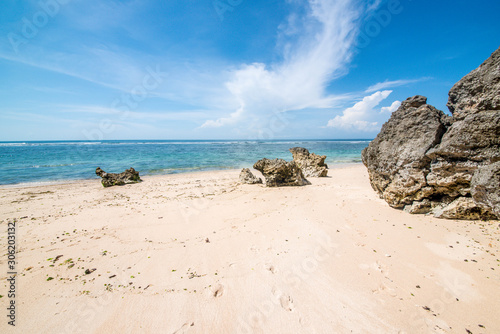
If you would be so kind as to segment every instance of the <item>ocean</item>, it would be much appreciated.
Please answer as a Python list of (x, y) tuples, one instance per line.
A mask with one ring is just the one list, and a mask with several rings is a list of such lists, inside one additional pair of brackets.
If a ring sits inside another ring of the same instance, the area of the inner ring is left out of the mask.
[(100, 167), (107, 172), (121, 172), (126, 169), (132, 167), (139, 171), (141, 176), (147, 175), (181, 173), (198, 171), (249, 168), (258, 160), (264, 158), (281, 158), (288, 161), (293, 158), (288, 148), (299, 146), (307, 148), (311, 152), (327, 156), (326, 163), (330, 165), (361, 162), (361, 151), (369, 144), (370, 140), (362, 139), (360, 140), (284, 140), (262, 141), (224, 140), (213, 141), (205, 140), (186, 140), (182, 141), (164, 140), (86, 141), (47, 141), (25, 142), (0, 142), (0, 185), (10, 185), (23, 183), (40, 183), (87, 179), (97, 179), (95, 168)]

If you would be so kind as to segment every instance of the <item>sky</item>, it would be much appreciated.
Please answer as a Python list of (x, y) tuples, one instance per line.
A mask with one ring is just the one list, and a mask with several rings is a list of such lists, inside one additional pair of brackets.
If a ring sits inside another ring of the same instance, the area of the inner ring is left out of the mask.
[(427, 96), (428, 103), (446, 112), (447, 94), (453, 84), (488, 58), (500, 45), (500, 2), (496, 0), (463, 1), (397, 0), (150, 0), (112, 1), (80, 0), (4, 0), (0, 17), (0, 141), (60, 140), (182, 139), (372, 139), (404, 99), (417, 94)]

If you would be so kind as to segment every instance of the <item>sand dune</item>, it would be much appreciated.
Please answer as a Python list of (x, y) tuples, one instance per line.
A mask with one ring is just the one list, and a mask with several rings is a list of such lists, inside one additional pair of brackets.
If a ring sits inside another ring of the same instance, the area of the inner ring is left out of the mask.
[[(311, 186), (274, 188), (238, 184), (238, 170), (148, 177), (138, 184), (103, 189), (98, 180), (36, 187), (0, 188), (1, 246), (7, 248), (7, 221), (17, 220), (18, 269), (16, 302), (17, 314), (15, 330), (1, 318), (0, 332), (39, 333), (467, 333), (500, 333), (500, 285), (499, 222), (447, 221), (391, 209), (370, 187), (366, 170), (360, 165), (329, 170), (330, 177), (311, 179)], [(0, 278), (2, 289), (0, 300), (4, 310), (8, 302), (4, 289), (7, 285), (6, 256), (2, 256)]]

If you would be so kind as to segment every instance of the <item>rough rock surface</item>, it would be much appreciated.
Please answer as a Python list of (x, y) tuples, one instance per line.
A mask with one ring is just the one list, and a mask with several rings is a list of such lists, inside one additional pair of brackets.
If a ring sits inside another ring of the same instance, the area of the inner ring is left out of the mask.
[(243, 168), (240, 173), (239, 177), (240, 181), (241, 182), (245, 184), (262, 184), (262, 179), (260, 178), (258, 178), (251, 173), (250, 169), (246, 168)]
[(270, 160), (265, 158), (258, 161), (254, 164), (253, 168), (259, 171), (264, 175), (266, 182), (266, 186), (270, 187), (287, 186), (300, 186), (308, 184), (308, 182), (305, 178), (301, 170), (294, 161), (288, 162), (282, 159), (278, 159)]
[(497, 169), (495, 162), (500, 161), (500, 48), (477, 69), (470, 73), (452, 87), (450, 92), (448, 106), (454, 117), (448, 116), (426, 103), (426, 98), (418, 95), (404, 101), (398, 110), (394, 112), (379, 134), (362, 153), (363, 162), (367, 166), (372, 186), (392, 207), (402, 208), (411, 213), (434, 213), (437, 217), (453, 219), (492, 219), (494, 213), (499, 219), (498, 194), (492, 189), (499, 189)]
[(432, 206), (430, 200), (426, 199), (422, 200), (424, 201), (414, 201), (411, 205), (407, 205), (404, 207), (404, 211), (405, 211), (412, 214), (423, 214), (427, 213), (431, 210)]
[(474, 175), (471, 182), (471, 194), (474, 201), (484, 208), (491, 208), (495, 215), (500, 218), (500, 161), (492, 164), (479, 168)]
[(288, 150), (293, 154), (293, 159), (302, 171), (305, 177), (326, 177), (328, 172), (328, 166), (324, 162), (327, 156), (319, 156), (314, 153), (310, 153), (307, 149), (299, 147), (295, 147)]
[(426, 176), (429, 172), (430, 158), (426, 156), (426, 152), (440, 141), (446, 130), (444, 113), (431, 106), (426, 104), (426, 98), (419, 96), (415, 96), (404, 101), (397, 111), (393, 113), (389, 121), (384, 124), (379, 134), (362, 153), (363, 163), (367, 166), (372, 186), (392, 207), (402, 208), (406, 205), (410, 205), (414, 201), (420, 201), (428, 196), (432, 189), (427, 185)]
[(442, 206), (436, 207), (433, 211), (434, 216), (438, 218), (451, 219), (469, 219), (467, 220), (495, 219), (495, 216), (487, 209), (485, 210), (477, 205), (477, 204), (472, 198), (468, 197), (459, 197), (449, 204)]
[(139, 172), (135, 171), (134, 168), (127, 169), (123, 172), (118, 174), (112, 173), (107, 173), (99, 167), (96, 170), (96, 174), (102, 178), (101, 182), (104, 187), (108, 187), (117, 185), (121, 185), (140, 182), (141, 180), (139, 176)]
[(479, 67), (468, 74), (452, 87), (449, 93), (449, 100), (447, 104), (450, 111), (456, 119), (462, 119), (471, 114), (483, 111), (492, 110), (500, 110), (500, 47), (482, 64)]

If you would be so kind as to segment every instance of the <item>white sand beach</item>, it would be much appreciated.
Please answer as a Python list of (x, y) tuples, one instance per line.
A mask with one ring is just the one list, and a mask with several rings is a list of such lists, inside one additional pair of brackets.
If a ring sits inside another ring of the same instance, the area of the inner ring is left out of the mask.
[[(3, 311), (0, 333), (318, 333), (500, 333), (500, 283), (499, 222), (440, 220), (429, 216), (413, 215), (391, 208), (371, 189), (365, 166), (356, 165), (330, 170), (328, 178), (311, 178), (308, 186), (275, 188), (239, 184), (237, 170), (143, 177), (142, 183), (104, 189), (98, 180), (32, 187), (0, 187), (0, 242), (2, 250), (0, 279)], [(16, 219), (17, 264), (15, 329), (7, 324), (7, 225)]]

